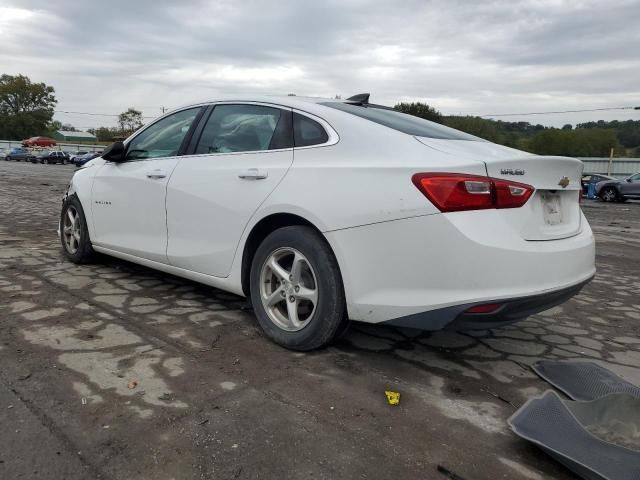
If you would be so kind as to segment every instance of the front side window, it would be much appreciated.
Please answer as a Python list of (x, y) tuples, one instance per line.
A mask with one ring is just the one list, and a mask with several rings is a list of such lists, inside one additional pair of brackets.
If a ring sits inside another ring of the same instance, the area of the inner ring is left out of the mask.
[(294, 141), (295, 147), (299, 147), (323, 144), (328, 142), (328, 135), (324, 128), (316, 121), (294, 112), (293, 127), (294, 125)]
[(197, 115), (201, 107), (197, 107), (178, 112), (162, 119), (150, 126), (139, 134), (128, 144), (126, 160), (136, 160), (176, 156), (185, 137)]
[(224, 104), (215, 106), (204, 128), (194, 154), (208, 154), (261, 151), (290, 147), (291, 141), (286, 139), (290, 136), (290, 113), (277, 108), (257, 105), (241, 104)]

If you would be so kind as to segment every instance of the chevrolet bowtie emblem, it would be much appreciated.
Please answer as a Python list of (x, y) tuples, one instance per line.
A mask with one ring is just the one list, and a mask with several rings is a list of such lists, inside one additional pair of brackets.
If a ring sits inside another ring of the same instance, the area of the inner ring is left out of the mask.
[(563, 188), (565, 188), (569, 185), (570, 181), (568, 177), (567, 178), (566, 176), (561, 178), (558, 184), (559, 185)]

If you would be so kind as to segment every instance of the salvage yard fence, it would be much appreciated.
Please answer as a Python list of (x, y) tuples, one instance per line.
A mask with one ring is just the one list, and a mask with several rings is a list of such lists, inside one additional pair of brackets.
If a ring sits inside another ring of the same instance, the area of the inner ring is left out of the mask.
[(584, 164), (584, 174), (606, 174), (619, 178), (623, 178), (636, 173), (640, 173), (640, 158), (613, 158), (611, 159), (607, 157), (599, 158), (582, 158), (578, 157)]

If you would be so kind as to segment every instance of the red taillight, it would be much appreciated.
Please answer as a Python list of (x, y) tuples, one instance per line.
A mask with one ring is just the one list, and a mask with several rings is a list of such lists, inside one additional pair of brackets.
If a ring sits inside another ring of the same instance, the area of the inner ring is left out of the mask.
[(517, 208), (525, 204), (535, 189), (525, 184), (482, 176), (462, 174), (442, 173), (415, 173), (412, 178), (414, 184), (440, 211), (445, 212), (498, 208)]
[(527, 201), (533, 192), (534, 188), (525, 184), (498, 179), (492, 179), (496, 194), (496, 204), (495, 208), (517, 208), (523, 206)]
[(479, 314), (485, 314), (492, 313), (498, 310), (504, 304), (498, 303), (490, 303), (488, 304), (482, 304), (471, 307), (465, 310), (464, 313)]

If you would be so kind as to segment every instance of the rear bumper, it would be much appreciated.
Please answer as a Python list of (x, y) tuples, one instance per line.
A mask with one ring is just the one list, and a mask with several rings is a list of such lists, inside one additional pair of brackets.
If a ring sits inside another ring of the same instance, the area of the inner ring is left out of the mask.
[(560, 303), (576, 293), (595, 275), (595, 245), (593, 235), (587, 221), (581, 214), (580, 233), (568, 238), (545, 241), (527, 241), (494, 210), (421, 216), (325, 233), (338, 259), (344, 283), (348, 312), (350, 319), (371, 323), (412, 324), (422, 329), (435, 330), (444, 328), (455, 320), (461, 324), (475, 319), (456, 318), (470, 306), (486, 303), (508, 303), (494, 320), (500, 323), (507, 323)]
[[(473, 303), (443, 308), (399, 318), (384, 322), (385, 325), (420, 329), (425, 330), (433, 329), (434, 325), (439, 325), (441, 329), (466, 330), (494, 328), (513, 323), (532, 315), (549, 309), (565, 302), (578, 293), (593, 277), (576, 285), (547, 293), (506, 300), (500, 299), (495, 299), (489, 302)], [(501, 303), (502, 305), (497, 311), (485, 314), (479, 313), (464, 313), (468, 308), (484, 303)]]

